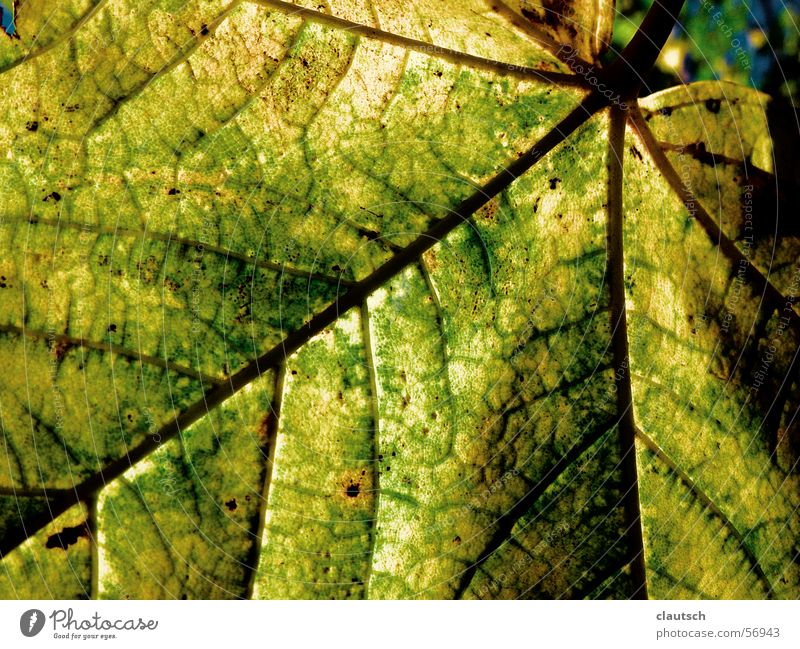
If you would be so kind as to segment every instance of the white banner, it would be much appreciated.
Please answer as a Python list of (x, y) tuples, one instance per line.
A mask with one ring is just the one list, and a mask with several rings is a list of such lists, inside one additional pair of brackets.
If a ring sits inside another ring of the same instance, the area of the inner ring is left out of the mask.
[(540, 601), (486, 602), (303, 602), (75, 601), (1, 601), (0, 606), (0, 647), (85, 647), (98, 645), (121, 648), (180, 647), (188, 641), (203, 647), (234, 647), (238, 642), (263, 647), (296, 647), (352, 648), (362, 645), (377, 649), (437, 647), (546, 647), (556, 645), (596, 647), (631, 647), (708, 646), (731, 647), (800, 647), (800, 603), (794, 601), (689, 602), (685, 601), (562, 602)]

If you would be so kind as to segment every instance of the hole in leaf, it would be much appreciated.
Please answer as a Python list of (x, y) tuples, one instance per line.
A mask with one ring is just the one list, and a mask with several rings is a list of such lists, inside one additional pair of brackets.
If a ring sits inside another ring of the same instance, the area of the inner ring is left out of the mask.
[(46, 548), (51, 549), (59, 548), (65, 550), (70, 546), (76, 543), (80, 537), (88, 537), (88, 528), (85, 522), (77, 526), (63, 528), (61, 532), (49, 536), (45, 544)]

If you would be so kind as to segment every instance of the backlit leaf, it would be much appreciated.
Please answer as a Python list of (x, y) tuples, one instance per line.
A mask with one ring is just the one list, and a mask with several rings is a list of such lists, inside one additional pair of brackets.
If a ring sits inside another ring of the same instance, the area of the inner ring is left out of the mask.
[(0, 464), (0, 594), (5, 597), (188, 598), (727, 598), (798, 597), (798, 459), (798, 239), (784, 208), (793, 180), (785, 174), (769, 98), (731, 84), (699, 83), (620, 106), (595, 103), (591, 85), (557, 58), (563, 44), (595, 62), (610, 39), (611, 3), (583, 3), (397, 2), (134, 2), (25, 4), (15, 15), (19, 38), (0, 38), (3, 82), (0, 177), (4, 202), (0, 219), (0, 416), (6, 461)]

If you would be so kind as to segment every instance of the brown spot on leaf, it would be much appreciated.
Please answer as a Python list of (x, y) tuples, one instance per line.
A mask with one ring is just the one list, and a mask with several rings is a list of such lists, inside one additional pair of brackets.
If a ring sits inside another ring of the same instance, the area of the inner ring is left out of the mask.
[(61, 361), (65, 356), (70, 346), (67, 342), (62, 341), (56, 343), (52, 348), (53, 353), (57, 361)]

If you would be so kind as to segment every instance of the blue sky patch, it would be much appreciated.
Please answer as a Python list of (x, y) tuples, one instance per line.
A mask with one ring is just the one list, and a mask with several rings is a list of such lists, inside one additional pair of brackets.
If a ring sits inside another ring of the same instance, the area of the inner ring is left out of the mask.
[(10, 36), (14, 35), (16, 30), (14, 20), (14, 13), (13, 2), (10, 0), (0, 0), (0, 25), (5, 32)]

